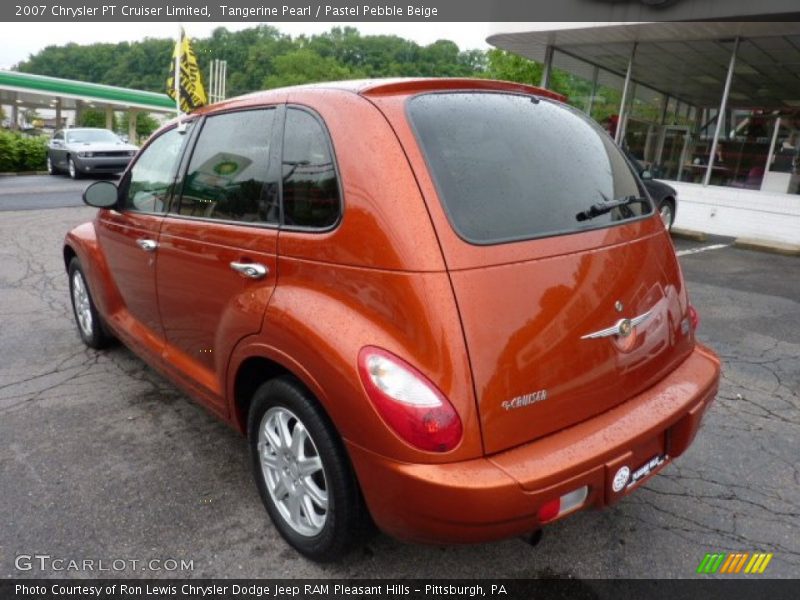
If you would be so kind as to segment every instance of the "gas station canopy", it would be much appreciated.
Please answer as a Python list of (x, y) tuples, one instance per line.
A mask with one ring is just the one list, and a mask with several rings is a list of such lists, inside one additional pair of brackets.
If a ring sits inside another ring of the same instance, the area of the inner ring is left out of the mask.
[(711, 107), (718, 106), (735, 39), (740, 39), (735, 68), (735, 90), (730, 94), (728, 107), (735, 108), (787, 109), (800, 107), (800, 22), (720, 22), (576, 23), (559, 23), (557, 29), (547, 23), (505, 23), (496, 25), (496, 32), (487, 39), (490, 44), (545, 63), (548, 46), (562, 53), (562, 68), (591, 80), (594, 66), (625, 78), (634, 42), (637, 44), (632, 76), (634, 82), (693, 106)]
[(96, 107), (117, 110), (134, 110), (161, 113), (175, 113), (175, 103), (165, 94), (156, 93), (111, 86), (4, 70), (0, 70), (0, 104), (33, 108), (45, 108), (67, 110), (77, 110), (82, 106)]
[(0, 70), (0, 105), (6, 104), (12, 106), (12, 122), (16, 128), (18, 108), (55, 110), (55, 127), (59, 128), (63, 126), (62, 114), (64, 110), (74, 111), (76, 116), (74, 123), (84, 108), (104, 109), (106, 114), (106, 128), (112, 129), (114, 111), (127, 111), (129, 115), (129, 138), (133, 140), (136, 136), (137, 112), (175, 113), (175, 103), (166, 94), (162, 94), (80, 81), (70, 80), (5, 70)]

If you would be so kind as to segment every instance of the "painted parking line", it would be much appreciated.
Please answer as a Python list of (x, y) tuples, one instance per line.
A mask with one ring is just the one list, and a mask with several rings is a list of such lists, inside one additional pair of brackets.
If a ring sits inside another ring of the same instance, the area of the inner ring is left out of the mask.
[(688, 255), (726, 248), (732, 246), (732, 242), (727, 244), (715, 244), (691, 249), (681, 250), (676, 252), (676, 256), (681, 256)]

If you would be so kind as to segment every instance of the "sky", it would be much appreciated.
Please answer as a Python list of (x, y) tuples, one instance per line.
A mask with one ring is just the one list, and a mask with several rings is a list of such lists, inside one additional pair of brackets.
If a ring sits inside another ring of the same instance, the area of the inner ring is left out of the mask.
[[(138, 41), (148, 37), (176, 37), (179, 25), (175, 23), (14, 23), (0, 23), (0, 69), (7, 69), (49, 45), (61, 45), (71, 42), (82, 44), (105, 42)], [(324, 32), (335, 26), (354, 26), (365, 35), (391, 34), (412, 40), (422, 45), (430, 44), (439, 39), (451, 39), (462, 49), (485, 49), (489, 47), (485, 41), (489, 31), (490, 23), (437, 23), (433, 22), (383, 23), (376, 22), (362, 23), (269, 23), (279, 30), (293, 36), (303, 34), (310, 35)], [(189, 37), (207, 37), (215, 27), (223, 26), (233, 31), (254, 27), (258, 23), (212, 23), (190, 22), (183, 25)]]

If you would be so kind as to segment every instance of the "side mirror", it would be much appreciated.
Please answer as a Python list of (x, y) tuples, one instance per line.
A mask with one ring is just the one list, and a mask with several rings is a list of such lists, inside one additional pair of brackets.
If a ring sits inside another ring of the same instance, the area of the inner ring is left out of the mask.
[(644, 180), (652, 180), (653, 178), (652, 172), (649, 170), (645, 169), (641, 174), (641, 179)]
[(98, 208), (112, 208), (117, 204), (118, 198), (118, 190), (115, 184), (109, 181), (96, 181), (87, 187), (83, 194), (83, 199), (84, 203), (90, 206)]

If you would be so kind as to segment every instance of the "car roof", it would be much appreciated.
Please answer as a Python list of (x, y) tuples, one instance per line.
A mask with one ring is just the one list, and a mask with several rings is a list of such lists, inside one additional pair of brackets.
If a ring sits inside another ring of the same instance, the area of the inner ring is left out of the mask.
[(267, 103), (275, 100), (275, 96), (285, 96), (288, 92), (299, 91), (310, 92), (335, 90), (354, 93), (362, 96), (411, 95), (426, 92), (465, 90), (510, 92), (548, 97), (565, 102), (566, 97), (553, 91), (521, 83), (477, 78), (428, 78), (392, 78), (352, 80), (314, 83), (255, 92), (226, 100), (222, 102), (199, 109), (193, 114), (201, 114), (223, 108), (230, 103), (239, 105)]

